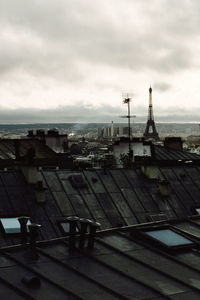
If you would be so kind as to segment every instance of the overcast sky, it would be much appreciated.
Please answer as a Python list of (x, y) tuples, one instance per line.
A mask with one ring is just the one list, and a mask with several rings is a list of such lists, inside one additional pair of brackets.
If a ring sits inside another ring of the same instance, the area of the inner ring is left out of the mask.
[(0, 123), (41, 122), (84, 122), (119, 121), (119, 116), (126, 113), (126, 106), (122, 104), (122, 92), (134, 93), (131, 107), (132, 113), (137, 115), (136, 121), (146, 121), (148, 105), (148, 88), (151, 83), (153, 90), (154, 120), (159, 121), (200, 122), (200, 0), (99, 0), (0, 0)]

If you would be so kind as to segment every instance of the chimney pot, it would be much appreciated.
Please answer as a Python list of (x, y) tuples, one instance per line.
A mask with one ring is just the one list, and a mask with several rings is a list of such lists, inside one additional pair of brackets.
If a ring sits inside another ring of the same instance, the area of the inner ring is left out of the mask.
[(94, 222), (90, 223), (90, 230), (88, 244), (88, 249), (93, 249), (94, 247), (94, 242), (97, 229), (100, 228), (101, 224), (98, 222)]
[(69, 234), (70, 232), (69, 243), (69, 248), (71, 249), (75, 249), (76, 244), (75, 246), (76, 240), (75, 238), (76, 234), (77, 222), (78, 222), (80, 218), (76, 216), (69, 216), (71, 217), (67, 217), (64, 221), (68, 222), (70, 225), (70, 230)]
[(87, 230), (88, 225), (92, 223), (92, 221), (88, 219), (84, 218), (80, 218), (80, 220), (79, 220), (81, 225), (80, 234), (79, 248), (82, 248), (80, 249), (84, 248), (85, 241)]

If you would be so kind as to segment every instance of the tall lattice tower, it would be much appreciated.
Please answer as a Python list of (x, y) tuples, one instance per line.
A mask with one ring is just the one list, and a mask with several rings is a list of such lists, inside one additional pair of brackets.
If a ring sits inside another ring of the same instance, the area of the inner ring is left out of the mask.
[(158, 132), (157, 131), (155, 125), (153, 114), (152, 96), (152, 89), (150, 85), (149, 92), (149, 103), (148, 118), (145, 131), (144, 134), (144, 138), (146, 139), (150, 139), (159, 140)]

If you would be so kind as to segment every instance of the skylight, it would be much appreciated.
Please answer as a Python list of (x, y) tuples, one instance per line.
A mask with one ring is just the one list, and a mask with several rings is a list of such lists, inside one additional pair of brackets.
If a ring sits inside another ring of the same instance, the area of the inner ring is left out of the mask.
[[(19, 233), (21, 232), (20, 228), (20, 224), (18, 220), (18, 218), (0, 218), (1, 223), (4, 230), (6, 234), (12, 234)], [(31, 224), (30, 220), (29, 219), (27, 225), (30, 225)]]
[(185, 237), (181, 235), (170, 229), (161, 229), (157, 230), (145, 231), (145, 234), (151, 238), (163, 244), (168, 247), (186, 246), (194, 244), (193, 243), (193, 242)]
[(81, 175), (83, 174), (73, 174), (75, 175), (71, 175), (70, 174), (69, 179), (71, 183), (74, 188), (87, 188), (88, 185), (87, 184), (83, 176)]

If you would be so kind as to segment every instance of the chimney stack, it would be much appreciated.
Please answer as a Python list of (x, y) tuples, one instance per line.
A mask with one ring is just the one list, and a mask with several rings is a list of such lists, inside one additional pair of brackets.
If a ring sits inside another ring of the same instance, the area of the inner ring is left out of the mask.
[(87, 245), (88, 249), (93, 249), (94, 247), (94, 242), (97, 229), (100, 228), (101, 224), (97, 222), (93, 222), (91, 223), (90, 224), (90, 230), (89, 234), (88, 247)]
[(80, 230), (80, 236), (79, 247), (80, 249), (84, 248), (86, 236), (87, 230), (88, 225), (92, 223), (92, 221), (88, 219), (84, 218), (80, 218), (81, 229)]
[(70, 227), (69, 231), (70, 235), (69, 240), (69, 247), (71, 250), (75, 249), (76, 245), (76, 234), (77, 222), (78, 222), (80, 218), (76, 216), (70, 216), (65, 219), (67, 223), (68, 222)]

